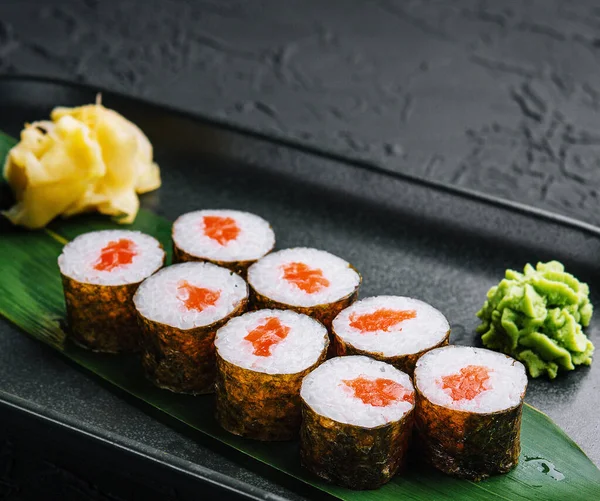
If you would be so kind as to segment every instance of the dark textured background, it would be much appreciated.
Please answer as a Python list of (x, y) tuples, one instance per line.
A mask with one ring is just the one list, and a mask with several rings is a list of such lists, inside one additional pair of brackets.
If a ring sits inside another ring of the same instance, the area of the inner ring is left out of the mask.
[[(320, 0), (289, 1), (123, 0), (119, 1), (69, 0), (58, 1), (0, 0), (0, 73), (47, 75), (90, 83), (242, 124), (256, 129), (376, 161), (388, 167), (496, 194), (596, 223), (600, 222), (599, 201), (600, 171), (597, 154), (600, 150), (600, 3), (545, 1), (396, 1)], [(179, 495), (137, 478), (125, 471), (120, 476), (95, 474), (76, 468), (77, 458), (59, 461), (47, 451), (56, 450), (56, 443), (41, 453), (23, 432), (4, 427), (0, 434), (0, 499), (151, 499), (174, 499)], [(117, 397), (103, 394), (86, 409), (86, 419), (93, 423), (103, 408), (128, 405)], [(156, 435), (173, 444), (179, 434), (156, 427)], [(74, 370), (51, 358), (52, 370)], [(38, 350), (26, 339), (19, 350)]]
[(228, 1), (218, 0), (68, 0), (56, 1), (4, 0), (0, 2), (0, 73), (36, 74), (76, 79), (243, 124), (250, 127), (381, 162), (392, 168), (488, 192), (600, 223), (600, 170), (597, 156), (600, 151), (600, 3), (593, 1), (377, 0)]

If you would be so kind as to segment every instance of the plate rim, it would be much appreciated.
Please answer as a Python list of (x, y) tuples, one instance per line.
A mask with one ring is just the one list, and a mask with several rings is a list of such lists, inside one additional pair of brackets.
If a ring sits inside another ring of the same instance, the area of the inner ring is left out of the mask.
[(480, 191), (422, 177), (412, 174), (387, 168), (382, 163), (350, 156), (345, 154), (292, 139), (270, 132), (262, 132), (253, 128), (236, 124), (234, 121), (210, 116), (202, 113), (192, 112), (167, 104), (84, 82), (76, 82), (60, 78), (29, 74), (9, 75), (11, 74), (0, 75), (0, 86), (6, 82), (29, 82), (62, 86), (82, 91), (101, 94), (123, 100), (128, 100), (138, 105), (152, 108), (190, 120), (201, 122), (209, 126), (249, 137), (323, 159), (350, 166), (382, 176), (425, 188), (437, 192), (447, 193), (453, 196), (509, 211), (515, 213), (578, 230), (600, 239), (600, 227), (576, 218)]

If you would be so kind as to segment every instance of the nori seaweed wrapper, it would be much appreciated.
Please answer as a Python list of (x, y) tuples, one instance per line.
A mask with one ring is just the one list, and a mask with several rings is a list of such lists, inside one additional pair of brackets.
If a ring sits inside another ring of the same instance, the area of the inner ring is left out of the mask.
[(310, 307), (295, 306), (279, 302), (262, 295), (253, 289), (252, 285), (249, 283), (251, 310), (268, 309), (273, 309), (290, 310), (298, 313), (307, 315), (321, 322), (328, 330), (330, 339), (327, 358), (335, 357), (335, 352), (334, 341), (332, 335), (332, 324), (333, 320), (341, 311), (349, 306), (357, 300), (359, 292), (360, 283), (353, 292), (345, 297), (331, 303), (322, 304)]
[(413, 410), (409, 411), (399, 420), (375, 427), (369, 428), (338, 422), (318, 414), (303, 400), (302, 405), (301, 450), (301, 459), (302, 465), (320, 477), (341, 486), (357, 490), (376, 489), (391, 480), (394, 475), (403, 468), (410, 443), (413, 425)]
[(449, 329), (444, 339), (439, 343), (433, 346), (427, 348), (416, 353), (411, 354), (388, 357), (379, 352), (371, 352), (359, 349), (348, 343), (335, 334), (335, 332), (332, 328), (333, 348), (336, 356), (359, 355), (367, 356), (390, 364), (396, 368), (412, 376), (418, 359), (430, 350), (448, 345), (449, 341), (450, 331)]
[(445, 473), (474, 481), (480, 481), (492, 475), (506, 473), (513, 469), (518, 463), (520, 451), (520, 435), (522, 408), (524, 395), (518, 405), (504, 410), (483, 414), (451, 409), (431, 402), (423, 395), (415, 384), (417, 395), (417, 402), (415, 412), (416, 445), (423, 458), (433, 466)]
[(301, 314), (307, 315), (321, 322), (330, 332), (332, 321), (339, 312), (346, 308), (356, 301), (358, 294), (358, 287), (350, 294), (343, 298), (331, 303), (322, 304), (309, 307), (297, 306), (279, 302), (262, 295), (254, 290), (250, 284), (250, 300), (252, 310), (267, 309), (272, 309), (291, 310)]
[(247, 276), (247, 270), (257, 260), (235, 261), (220, 261), (194, 256), (181, 249), (173, 242), (173, 264), (188, 262), (208, 262), (228, 269), (240, 275), (244, 278)]
[[(328, 330), (331, 335), (331, 329), (333, 320), (341, 311), (349, 306), (357, 300), (360, 286), (362, 282), (362, 277), (356, 268), (349, 266), (359, 275), (359, 282), (354, 291), (342, 298), (333, 302), (307, 307), (291, 305), (274, 300), (257, 292), (249, 282), (250, 298), (251, 310), (266, 309), (276, 309), (291, 310), (301, 314), (307, 315), (321, 322)], [(330, 335), (330, 342), (329, 351), (331, 354), (333, 347), (333, 341)]]
[(138, 311), (137, 316), (142, 332), (142, 365), (147, 378), (157, 386), (178, 393), (201, 394), (212, 393), (214, 388), (216, 368), (215, 361), (215, 349), (214, 342), (216, 331), (230, 319), (246, 311), (247, 299), (244, 299), (230, 315), (210, 325), (188, 329), (181, 329), (145, 318)]
[(68, 335), (71, 340), (83, 347), (98, 352), (115, 353), (139, 351), (140, 331), (137, 321), (135, 308), (132, 298), (141, 282), (122, 285), (103, 285), (80, 282), (69, 277), (61, 274), (65, 299), (68, 325)]
[(294, 374), (269, 374), (245, 369), (223, 359), (217, 352), (216, 402), (216, 418), (223, 428), (234, 434), (261, 441), (278, 441), (291, 440), (298, 437), (302, 417), (300, 391), (303, 378), (325, 360), (327, 345), (318, 360), (305, 370)]

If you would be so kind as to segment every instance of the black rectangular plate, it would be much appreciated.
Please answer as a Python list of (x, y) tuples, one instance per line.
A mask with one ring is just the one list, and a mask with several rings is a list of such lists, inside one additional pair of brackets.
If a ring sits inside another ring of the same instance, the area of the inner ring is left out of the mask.
[[(521, 269), (525, 263), (558, 259), (591, 287), (592, 303), (600, 304), (597, 260), (600, 255), (600, 232), (593, 226), (495, 198), (416, 179), (380, 167), (323, 152), (109, 92), (103, 92), (103, 102), (140, 126), (154, 144), (156, 158), (162, 169), (164, 184), (161, 190), (143, 197), (143, 205), (172, 220), (183, 212), (201, 208), (234, 208), (259, 213), (274, 225), (279, 247), (310, 246), (322, 248), (351, 261), (362, 273), (364, 280), (361, 295), (389, 294), (410, 295), (429, 302), (445, 313), (452, 325), (451, 343), (477, 345), (475, 316), (490, 286), (498, 282), (506, 268)], [(111, 447), (114, 455), (142, 462), (152, 472), (151, 464), (195, 482), (202, 482), (207, 489), (226, 489), (242, 498), (261, 499), (320, 497), (319, 493), (213, 441), (184, 429), (80, 370), (20, 333), (6, 321), (0, 321), (0, 415), (14, 420), (15, 413), (39, 429), (66, 435), (65, 441), (91, 440), (89, 447)], [(600, 365), (580, 369), (551, 382), (543, 379), (531, 381), (526, 401), (550, 415), (599, 465), (600, 459), (597, 410), (589, 403), (596, 400), (600, 377)], [(45, 118), (55, 105), (74, 106), (93, 102), (98, 89), (42, 79), (4, 78), (0, 80), (0, 130), (16, 136), (25, 122)], [(598, 343), (598, 321), (594, 321), (587, 334)]]

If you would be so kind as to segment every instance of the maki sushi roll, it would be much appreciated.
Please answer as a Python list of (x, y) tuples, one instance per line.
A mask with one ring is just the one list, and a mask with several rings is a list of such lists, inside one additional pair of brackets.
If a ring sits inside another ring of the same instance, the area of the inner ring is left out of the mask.
[(203, 261), (208, 261), (244, 275), (250, 265), (271, 251), (275, 244), (275, 235), (269, 223), (259, 216), (246, 212), (231, 210), (199, 210), (181, 215), (173, 224), (172, 233), (174, 262)]
[(508, 472), (517, 465), (520, 451), (520, 432), (522, 408), (527, 384), (525, 369), (521, 363), (503, 354), (480, 348), (448, 346), (430, 351), (418, 360), (414, 374), (417, 399), (415, 422), (419, 446), (425, 460), (443, 472), (476, 481), (486, 478), (491, 475)]
[(344, 310), (333, 320), (332, 331), (336, 355), (365, 355), (386, 362), (411, 375), (419, 357), (431, 349), (449, 344), (450, 327), (449, 323), (442, 313), (425, 302), (413, 298), (396, 296), (378, 296), (360, 300)]
[(147, 377), (158, 387), (181, 393), (200, 394), (213, 392), (216, 367), (214, 341), (216, 331), (231, 318), (244, 312), (247, 304), (248, 290), (245, 281), (238, 275), (227, 269), (208, 263), (184, 263), (167, 267), (143, 282), (133, 298), (142, 332), (142, 364)]
[(137, 351), (139, 347), (139, 330), (132, 298), (140, 283), (163, 266), (165, 254), (159, 242), (153, 237), (136, 231), (116, 230), (108, 230), (87, 233), (77, 237), (66, 245), (58, 259), (65, 299), (70, 339), (79, 345), (94, 351), (112, 353)]
[(376, 489), (390, 480), (404, 464), (412, 432), (415, 392), (409, 376), (390, 365), (364, 356), (349, 356), (330, 359), (307, 376), (302, 383), (301, 392), (303, 419), (301, 429), (301, 457), (302, 465), (317, 475), (341, 486), (352, 489)]
[(215, 343), (217, 354), (216, 401), (216, 414), (218, 422), (229, 432), (249, 438), (266, 441), (289, 440), (298, 437), (301, 419), (300, 388), (303, 377), (324, 361), (329, 341), (327, 331), (323, 325), (308, 316), (285, 310), (259, 310), (232, 319), (217, 332)]
[(361, 279), (359, 273), (346, 261), (325, 251), (309, 248), (291, 248), (269, 254), (250, 267), (248, 271), (248, 280), (251, 290), (251, 298), (254, 308), (290, 309), (313, 317), (321, 322), (329, 329), (333, 319), (338, 313), (356, 300)]

